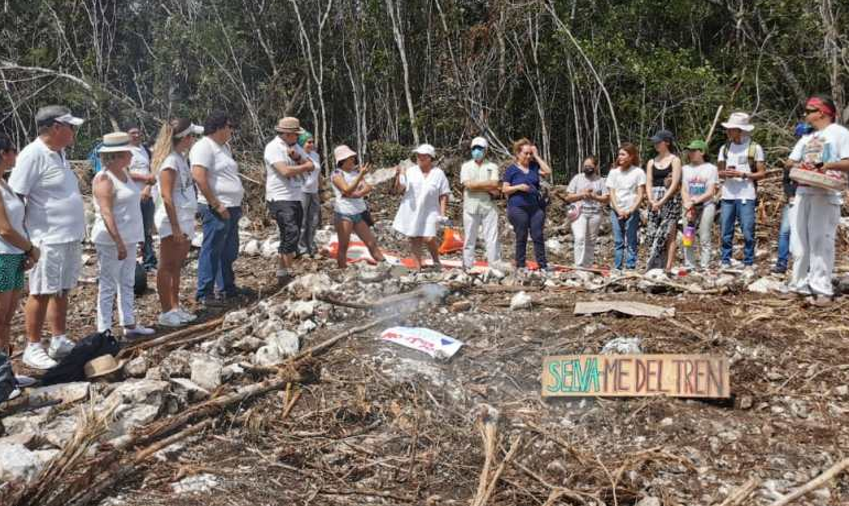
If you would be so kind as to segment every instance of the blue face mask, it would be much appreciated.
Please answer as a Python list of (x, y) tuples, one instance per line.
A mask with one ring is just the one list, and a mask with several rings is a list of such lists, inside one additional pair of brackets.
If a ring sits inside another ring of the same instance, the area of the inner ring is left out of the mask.
[(471, 151), (472, 158), (476, 161), (480, 161), (484, 158), (485, 150), (480, 148), (475, 147)]

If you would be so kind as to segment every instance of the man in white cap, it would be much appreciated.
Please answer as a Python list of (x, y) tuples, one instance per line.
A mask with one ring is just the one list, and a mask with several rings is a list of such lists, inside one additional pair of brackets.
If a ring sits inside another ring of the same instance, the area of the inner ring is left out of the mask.
[(299, 120), (293, 117), (285, 117), (279, 120), (274, 130), (279, 134), (265, 146), (264, 157), (267, 175), (266, 184), (266, 198), (270, 213), (274, 218), (279, 228), (279, 263), (276, 277), (279, 284), (283, 284), (290, 280), (295, 255), (297, 255), (303, 217), (302, 205), (304, 174), (317, 169), (313, 162), (298, 143), (299, 136), (302, 132)]
[[(9, 180), (10, 188), (26, 199), (26, 226), (33, 244), (41, 249), (41, 257), (29, 275), (29, 296), (25, 306), (26, 332), (28, 343), (23, 356), (24, 364), (35, 369), (49, 369), (73, 348), (74, 342), (66, 337), (67, 294), (76, 286), (81, 266), (81, 243), (85, 234), (84, 206), (77, 179), (66, 158), (64, 149), (74, 144), (76, 128), (83, 124), (83, 120), (73, 116), (67, 107), (53, 105), (39, 109), (36, 118), (39, 136), (21, 151)], [(45, 350), (41, 343), (41, 334), (45, 319), (48, 319), (52, 338), (49, 349)]]
[(748, 114), (741, 112), (731, 113), (729, 120), (723, 123), (729, 141), (720, 149), (717, 164), (719, 177), (724, 179), (721, 195), (721, 260), (723, 268), (731, 267), (735, 224), (739, 221), (744, 237), (744, 256), (743, 265), (748, 270), (753, 270), (755, 255), (755, 213), (757, 205), (756, 182), (766, 175), (765, 156), (762, 147), (751, 140), (751, 133), (754, 129)]
[(460, 179), (464, 189), (463, 219), (464, 229), (463, 267), (470, 270), (474, 264), (476, 241), (479, 227), (483, 226), (483, 236), (485, 241), (488, 264), (492, 268), (501, 258), (500, 247), (498, 240), (498, 219), (497, 210), (492, 200), (492, 195), (498, 195), (500, 184), (499, 172), (497, 165), (487, 160), (488, 141), (482, 137), (475, 137), (471, 143), (471, 153), (472, 159), (462, 165)]

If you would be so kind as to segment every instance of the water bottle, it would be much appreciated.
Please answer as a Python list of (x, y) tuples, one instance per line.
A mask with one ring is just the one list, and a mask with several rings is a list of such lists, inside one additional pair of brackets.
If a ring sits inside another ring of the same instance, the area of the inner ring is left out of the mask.
[(688, 224), (684, 229), (683, 234), (683, 238), (682, 240), (684, 247), (692, 247), (694, 243), (695, 235), (695, 228), (692, 224)]

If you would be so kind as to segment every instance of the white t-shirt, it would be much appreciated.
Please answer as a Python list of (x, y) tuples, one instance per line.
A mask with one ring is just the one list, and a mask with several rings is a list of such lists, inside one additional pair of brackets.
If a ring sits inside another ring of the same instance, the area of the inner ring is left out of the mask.
[(319, 187), (320, 165), (320, 158), (317, 152), (314, 151), (307, 154), (313, 162), (315, 168), (311, 171), (304, 174), (304, 180), (302, 190), (305, 193), (318, 193)]
[[(14, 230), (24, 237), (28, 237), (24, 227), (25, 211), (25, 204), (18, 196), (4, 181), (0, 180), (0, 192), (8, 221)], [(22, 254), (23, 250), (20, 249), (0, 238), (0, 254)]]
[[(272, 165), (276, 163), (282, 163), (286, 165), (295, 166), (305, 162), (306, 154), (302, 148), (296, 143), (290, 147), (279, 135), (267, 144), (264, 153), (267, 176), (266, 183), (266, 201), (301, 201), (305, 177), (302, 173), (291, 177), (283, 177)], [(295, 162), (289, 155), (288, 149), (292, 147), (301, 158), (299, 162)]]
[[(567, 193), (574, 194), (581, 193), (589, 189), (597, 196), (609, 195), (609, 192), (606, 183), (605, 178), (599, 176), (594, 179), (590, 179), (583, 173), (578, 173), (571, 180), (567, 188)], [(586, 199), (581, 199), (580, 204), (582, 213), (590, 215), (598, 214), (601, 210), (602, 204), (594, 200)]]
[(65, 157), (64, 152), (57, 152), (50, 149), (41, 138), (37, 138), (20, 152), (17, 158), (16, 166), (11, 173), (9, 185), (16, 193), (26, 197), (26, 227), (36, 245), (53, 244), (81, 241), (85, 235), (85, 221), (84, 206), (77, 179)]
[(437, 222), (440, 214), (439, 197), (450, 193), (449, 183), (442, 169), (433, 167), (426, 177), (417, 164), (406, 169), (405, 175), (401, 179), (401, 183), (407, 187), (393, 222), (393, 228), (407, 237), (435, 237), (437, 228)]
[[(748, 138), (744, 138), (742, 144), (732, 143), (728, 146), (728, 151), (726, 154), (726, 146), (721, 147), (719, 152), (718, 159), (719, 162), (725, 161), (727, 171), (733, 168), (738, 171), (748, 173), (754, 173), (756, 167), (749, 167), (749, 146), (752, 141)], [(723, 184), (721, 198), (724, 200), (753, 200), (757, 197), (754, 183), (751, 179), (733, 178), (726, 178)], [(760, 145), (756, 145), (754, 153), (754, 162), (764, 162), (765, 158), (764, 151)]]
[[(104, 169), (95, 176), (93, 183), (102, 178), (109, 178), (113, 185), (112, 211), (117, 229), (129, 253), (135, 251), (134, 245), (144, 241), (144, 234), (140, 204), (140, 191), (129, 177), (129, 173), (125, 170), (126, 182), (122, 181), (108, 170)], [(114, 246), (115, 243), (107, 229), (101, 208), (96, 197), (93, 198), (96, 215), (92, 231), (92, 242), (96, 244)]]
[[(227, 207), (236, 207), (241, 205), (244, 189), (238, 173), (238, 166), (233, 158), (229, 148), (225, 145), (221, 145), (207, 136), (196, 142), (190, 151), (189, 157), (191, 166), (203, 166), (207, 172), (207, 179), (209, 186), (218, 199)], [(198, 197), (198, 202), (206, 205), (210, 204), (201, 193)]]
[(154, 220), (158, 229), (162, 223), (170, 222), (161, 195), (161, 177), (164, 171), (175, 171), (176, 177), (172, 191), (172, 198), (179, 222), (183, 223), (194, 220), (197, 206), (197, 196), (192, 176), (187, 162), (181, 154), (172, 151), (165, 159), (160, 166), (158, 177), (158, 183), (156, 187), (156, 210)]
[[(849, 159), (849, 130), (838, 124), (832, 123), (824, 129), (804, 136), (798, 141), (789, 157), (793, 162), (805, 161), (813, 164), (839, 161), (840, 160)], [(802, 185), (798, 185), (797, 194), (818, 195), (829, 195), (834, 203), (840, 204), (842, 200), (841, 192)], [(846, 180), (845, 173), (838, 171), (827, 171), (832, 175)]]
[[(470, 160), (461, 165), (461, 173), (460, 177), (461, 183), (495, 181), (499, 181), (499, 171), (497, 165), (488, 161), (484, 161), (479, 164), (474, 160)], [(495, 208), (490, 194), (486, 191), (472, 191), (465, 187), (464, 192), (464, 211), (471, 214), (483, 212), (487, 212)]]
[[(129, 172), (132, 174), (149, 175), (151, 171), (150, 167), (151, 161), (147, 151), (143, 146), (131, 146), (132, 158), (129, 168)], [(134, 181), (140, 191), (145, 188), (146, 184), (140, 181)]]
[(644, 186), (646, 183), (646, 175), (643, 169), (632, 165), (626, 172), (618, 167), (610, 171), (606, 179), (606, 187), (611, 190), (615, 190), (615, 197), (617, 206), (621, 209), (630, 209), (634, 204), (636, 200), (639, 186)]
[[(331, 182), (335, 197), (334, 206), (334, 210), (339, 213), (349, 215), (354, 215), (367, 211), (367, 205), (362, 197), (358, 198), (350, 197), (345, 197), (336, 185)], [(360, 170), (354, 170), (347, 172), (337, 168), (332, 175), (333, 179), (340, 174), (347, 185), (349, 185), (356, 180)]]
[(686, 187), (691, 198), (699, 197), (707, 193), (710, 188), (718, 183), (718, 170), (716, 166), (710, 163), (703, 163), (697, 166), (689, 164), (685, 165), (682, 169), (682, 185)]

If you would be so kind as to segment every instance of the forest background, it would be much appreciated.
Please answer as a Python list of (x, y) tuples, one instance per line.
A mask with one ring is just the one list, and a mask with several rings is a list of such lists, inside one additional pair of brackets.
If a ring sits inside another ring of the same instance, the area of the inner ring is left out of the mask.
[[(390, 165), (407, 156), (411, 145), (427, 141), (448, 152), (464, 149), (472, 137), (484, 133), (503, 156), (511, 141), (525, 135), (537, 142), (561, 183), (576, 171), (585, 155), (598, 155), (606, 168), (621, 141), (636, 142), (646, 156), (652, 155), (647, 137), (658, 128), (670, 128), (682, 142), (707, 135), (719, 107), (752, 113), (758, 126), (755, 135), (773, 160), (787, 153), (805, 96), (819, 91), (832, 94), (841, 109), (846, 106), (849, 47), (849, 4), (834, 0), (353, 0), (3, 0), (0, 15), (0, 127), (22, 147), (35, 135), (34, 113), (41, 105), (63, 103), (87, 119), (70, 156), (82, 159), (102, 134), (131, 119), (140, 121), (151, 141), (163, 119), (182, 114), (200, 121), (213, 109), (227, 109), (241, 124), (232, 146), (244, 155), (258, 159), (278, 117), (295, 114), (316, 136), (325, 161), (334, 144), (348, 143), (367, 160)], [(713, 136), (713, 153), (725, 139), (720, 131)]]

